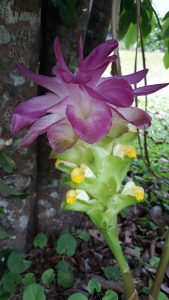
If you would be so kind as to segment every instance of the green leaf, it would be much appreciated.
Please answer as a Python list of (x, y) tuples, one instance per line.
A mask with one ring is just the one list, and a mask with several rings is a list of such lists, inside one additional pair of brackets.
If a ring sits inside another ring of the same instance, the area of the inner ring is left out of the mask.
[(34, 246), (37, 247), (41, 248), (42, 249), (46, 247), (48, 242), (48, 240), (47, 236), (43, 233), (38, 233), (35, 238), (34, 241)]
[(3, 208), (0, 208), (0, 218), (3, 218), (5, 215), (6, 214)]
[(158, 298), (158, 300), (169, 300), (169, 298), (162, 292), (160, 292)]
[(105, 294), (102, 299), (103, 300), (118, 300), (118, 294), (115, 292), (111, 290), (107, 290)]
[(161, 35), (163, 39), (167, 39), (168, 41), (169, 35), (169, 18), (167, 18), (162, 26), (162, 28)]
[(75, 24), (77, 17), (77, 9), (75, 4), (77, 3), (74, 3), (74, 5), (69, 5), (71, 4), (63, 0), (61, 2), (60, 0), (59, 7), (59, 13), (62, 24), (68, 27), (74, 27), (75, 25)]
[(69, 300), (88, 300), (88, 299), (84, 294), (80, 293), (75, 293), (71, 295), (68, 299)]
[(14, 293), (16, 290), (17, 285), (20, 283), (22, 278), (20, 274), (15, 274), (11, 272), (7, 272), (3, 277), (2, 279), (2, 283), (3, 287), (5, 290), (6, 291), (10, 293)]
[(133, 45), (136, 43), (137, 39), (137, 25), (131, 23), (127, 32), (124, 38), (124, 42), (127, 49), (128, 49)]
[(87, 287), (88, 292), (91, 294), (92, 294), (96, 291), (98, 294), (101, 290), (101, 285), (100, 283), (96, 278), (92, 277), (89, 281)]
[(0, 240), (6, 239), (9, 238), (9, 234), (4, 230), (0, 227)]
[(167, 70), (169, 67), (169, 51), (166, 51), (164, 56), (163, 59), (164, 65)]
[(147, 287), (145, 287), (143, 288), (143, 292), (145, 295), (149, 295), (151, 291), (151, 288)]
[(120, 40), (123, 39), (127, 32), (131, 23), (131, 14), (127, 12), (129, 11), (127, 10), (122, 10), (124, 11), (120, 14), (119, 23), (118, 39)]
[(153, 256), (150, 260), (149, 264), (151, 268), (152, 267), (156, 267), (155, 268), (158, 266), (160, 259), (160, 258), (156, 256)]
[(34, 274), (30, 272), (31, 273), (26, 273), (24, 277), (22, 279), (22, 283), (26, 286), (27, 286), (36, 282), (36, 279)]
[(6, 184), (5, 180), (1, 179), (0, 180), (0, 190), (8, 194), (15, 196), (20, 196), (24, 194), (24, 193), (16, 191), (15, 188), (10, 187), (8, 184)]
[(63, 232), (59, 237), (56, 243), (56, 252), (59, 254), (65, 254), (69, 256), (73, 256), (77, 247), (77, 243), (74, 237), (68, 232)]
[(0, 165), (5, 172), (8, 173), (12, 173), (13, 171), (16, 167), (15, 163), (9, 156), (4, 153), (5, 152), (0, 151)]
[(121, 278), (121, 275), (118, 267), (116, 266), (108, 266), (104, 268), (104, 273), (105, 277), (109, 280), (113, 280), (117, 281), (118, 280)]
[(46, 298), (44, 292), (44, 288), (40, 285), (35, 283), (33, 284), (32, 284), (28, 286), (24, 289), (23, 298), (23, 300), (46, 300)]
[(165, 15), (163, 19), (164, 22), (168, 17), (169, 19), (169, 10)]
[(71, 288), (73, 285), (74, 279), (73, 272), (71, 267), (67, 262), (63, 260), (58, 263), (57, 282), (59, 285), (65, 288)]
[(55, 280), (55, 273), (53, 269), (51, 268), (49, 269), (47, 269), (47, 270), (43, 272), (42, 276), (42, 280), (43, 284), (46, 284), (47, 285), (51, 283)]
[(60, 1), (63, 1), (61, 0), (52, 0), (52, 2), (54, 6), (54, 7), (58, 7), (60, 3)]
[(3, 300), (10, 300), (10, 294), (3, 291), (1, 292), (0, 290), (0, 299)]
[(87, 231), (83, 230), (81, 231), (80, 229), (80, 233), (79, 231), (78, 235), (81, 240), (88, 242), (86, 241), (89, 241), (90, 237), (90, 235)]
[(18, 274), (26, 271), (31, 265), (31, 261), (26, 260), (24, 259), (25, 255), (25, 254), (20, 252), (14, 251), (10, 254), (10, 255), (8, 259), (7, 264), (9, 271), (15, 273), (15, 274), (18, 273)]

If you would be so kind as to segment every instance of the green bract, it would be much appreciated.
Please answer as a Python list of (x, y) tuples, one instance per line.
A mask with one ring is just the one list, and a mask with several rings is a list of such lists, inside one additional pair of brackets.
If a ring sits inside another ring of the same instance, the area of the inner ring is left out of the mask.
[[(92, 145), (79, 141), (77, 143), (73, 148), (57, 155), (53, 151), (51, 154), (51, 158), (57, 159), (56, 165), (58, 169), (66, 173), (65, 177), (63, 178), (62, 183), (69, 186), (73, 190), (77, 191), (81, 190), (86, 192), (89, 197), (89, 201), (78, 198), (78, 192), (76, 201), (72, 202), (72, 204), (68, 204), (65, 199), (62, 203), (62, 208), (74, 211), (81, 211), (86, 213), (96, 225), (97, 227), (106, 228), (114, 226), (117, 221), (117, 214), (124, 208), (137, 203), (136, 198), (131, 193), (128, 195), (122, 193), (123, 187), (122, 183), (129, 169), (132, 159), (127, 154), (122, 158), (117, 154), (113, 156), (113, 150), (116, 145), (128, 146), (136, 137), (136, 132), (129, 131), (129, 130), (125, 125), (119, 127), (107, 136), (100, 142)], [(96, 176), (93, 178), (86, 178), (79, 184), (72, 182), (71, 177), (71, 173), (74, 168), (79, 168), (84, 164), (91, 169), (92, 173)]]

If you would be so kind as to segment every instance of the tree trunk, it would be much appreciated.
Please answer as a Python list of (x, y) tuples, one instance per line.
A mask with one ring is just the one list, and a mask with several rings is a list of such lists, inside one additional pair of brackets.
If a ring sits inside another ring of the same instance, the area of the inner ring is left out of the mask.
[[(0, 0), (0, 88), (0, 97), (1, 101), (0, 110), (0, 116), (1, 136), (2, 140), (11, 138), (10, 128), (11, 118), (11, 114), (14, 106), (25, 99), (30, 98), (37, 94), (37, 87), (18, 74), (16, 67), (16, 63), (23, 63), (31, 69), (38, 70), (39, 50), (40, 22), (40, 0), (23, 1), (17, 0)], [(6, 212), (6, 216), (2, 221), (4, 228), (10, 233), (10, 239), (1, 242), (1, 246), (10, 247), (21, 248), (25, 247), (29, 229), (33, 230), (32, 225), (33, 212), (36, 193), (36, 144), (26, 149), (20, 149), (19, 145), (21, 141), (22, 133), (14, 137), (13, 145), (8, 150), (9, 154), (13, 159), (17, 166), (16, 172), (9, 175), (1, 171), (1, 177), (10, 185), (16, 187), (17, 190), (27, 194), (24, 199), (17, 197), (12, 197), (7, 194), (1, 192), (0, 201), (0, 207), (4, 208)]]

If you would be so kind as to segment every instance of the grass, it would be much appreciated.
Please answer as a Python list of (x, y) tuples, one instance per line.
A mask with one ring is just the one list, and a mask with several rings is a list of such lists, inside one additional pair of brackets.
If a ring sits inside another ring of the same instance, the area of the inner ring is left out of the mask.
[[(165, 68), (163, 62), (163, 56), (164, 54), (160, 52), (146, 52), (146, 66), (149, 70), (147, 77), (147, 80), (148, 84), (162, 83), (169, 82), (169, 68), (167, 71)], [(167, 109), (169, 109), (169, 86), (167, 86), (167, 87), (155, 93), (148, 96), (148, 110), (151, 111), (159, 111), (159, 110), (165, 113), (166, 112), (167, 114)], [(134, 72), (135, 52), (135, 51), (120, 50), (120, 57), (122, 70), (122, 74), (124, 75), (129, 74)], [(141, 53), (138, 53), (138, 70), (142, 70), (142, 62)], [(139, 97), (140, 101), (140, 105), (143, 106), (144, 102), (144, 97)], [(109, 76), (110, 68), (103, 74)], [(138, 86), (144, 85), (143, 81), (140, 82)]]

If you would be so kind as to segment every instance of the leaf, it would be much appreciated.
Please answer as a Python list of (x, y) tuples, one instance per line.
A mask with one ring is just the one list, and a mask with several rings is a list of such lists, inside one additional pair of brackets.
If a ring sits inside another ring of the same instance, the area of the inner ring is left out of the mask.
[(18, 274), (26, 271), (31, 265), (31, 261), (26, 260), (24, 259), (25, 255), (25, 254), (20, 252), (14, 251), (10, 254), (10, 255), (8, 259), (7, 264), (9, 271), (14, 273), (14, 274), (18, 273)]
[(0, 240), (6, 239), (9, 238), (9, 234), (3, 229), (0, 227)]
[(169, 51), (166, 51), (164, 56), (163, 59), (164, 65), (167, 70), (169, 67)]
[(127, 32), (131, 23), (131, 14), (128, 13), (128, 10), (123, 10), (123, 11), (120, 15), (119, 21), (119, 25), (118, 38), (119, 40), (123, 39)]
[(159, 257), (155, 256), (151, 257), (151, 258), (149, 263), (150, 267), (157, 267), (159, 263), (160, 259)]
[(76, 3), (74, 0), (74, 4), (72, 6), (70, 1), (70, 4), (67, 0), (67, 4), (66, 1), (62, 0), (59, 4), (59, 13), (62, 24), (68, 27), (74, 27), (77, 17), (77, 12)]
[(167, 39), (168, 41), (169, 33), (169, 18), (167, 18), (163, 24), (162, 27), (161, 35), (163, 39)]
[(70, 265), (65, 261), (63, 260), (58, 263), (58, 268), (57, 279), (57, 283), (61, 286), (65, 288), (71, 288), (73, 285), (74, 279), (73, 272)]
[(16, 290), (17, 285), (20, 283), (22, 278), (20, 274), (15, 274), (11, 272), (7, 272), (3, 277), (2, 279), (2, 283), (3, 287), (6, 291), (10, 293), (14, 293)]
[(166, 294), (165, 294), (162, 292), (160, 292), (158, 298), (158, 300), (169, 300), (169, 299)]
[(42, 283), (47, 285), (51, 283), (55, 280), (55, 273), (53, 269), (51, 268), (49, 269), (47, 269), (47, 270), (43, 272), (42, 277)]
[(121, 275), (118, 267), (114, 266), (108, 266), (104, 268), (104, 273), (105, 277), (109, 280), (114, 280), (116, 281), (120, 279), (121, 277)]
[(143, 288), (143, 292), (145, 295), (149, 295), (151, 291), (151, 288), (147, 287), (145, 287)]
[(80, 293), (75, 293), (71, 295), (68, 299), (69, 300), (88, 300), (88, 299), (84, 294)]
[(98, 294), (101, 290), (101, 285), (100, 283), (96, 278), (92, 277), (89, 281), (87, 287), (88, 292), (91, 294), (92, 294), (96, 291)]
[(56, 243), (56, 252), (59, 254), (65, 254), (69, 256), (73, 256), (77, 247), (77, 243), (74, 237), (68, 232), (63, 232), (59, 237)]
[(3, 208), (0, 208), (0, 218), (3, 218), (5, 216), (5, 212)]
[(2, 291), (2, 294), (0, 291), (0, 299), (3, 300), (9, 300), (10, 298), (10, 294)]
[(23, 300), (46, 300), (46, 298), (44, 292), (44, 288), (40, 285), (35, 283), (33, 284), (32, 284), (28, 286), (24, 289), (23, 298)]
[(164, 22), (168, 17), (169, 19), (169, 10), (165, 15), (163, 19)]
[(0, 180), (0, 190), (8, 194), (15, 196), (20, 196), (24, 194), (24, 193), (16, 191), (15, 188), (11, 187), (7, 184), (6, 184), (5, 180), (1, 179)]
[(86, 241), (89, 241), (90, 237), (90, 235), (87, 231), (83, 230), (81, 231), (80, 229), (80, 233), (79, 231), (78, 235), (81, 240), (88, 242)]
[(102, 299), (103, 300), (118, 300), (118, 294), (115, 292), (111, 290), (107, 290), (105, 294)]
[(128, 49), (133, 45), (136, 43), (137, 39), (137, 25), (131, 23), (127, 32), (124, 38), (124, 42), (127, 49)]
[(41, 248), (42, 249), (46, 247), (48, 242), (48, 240), (47, 236), (43, 233), (38, 233), (35, 237), (34, 242), (34, 246), (37, 247)]
[(22, 279), (22, 283), (26, 286), (27, 286), (36, 282), (36, 279), (34, 274), (32, 273), (26, 273), (24, 277)]
[(16, 170), (16, 165), (14, 161), (7, 155), (4, 152), (0, 151), (0, 165), (5, 172), (8, 173), (12, 173), (15, 168)]

